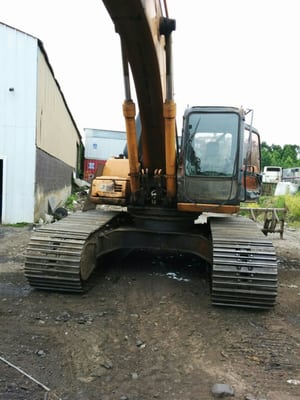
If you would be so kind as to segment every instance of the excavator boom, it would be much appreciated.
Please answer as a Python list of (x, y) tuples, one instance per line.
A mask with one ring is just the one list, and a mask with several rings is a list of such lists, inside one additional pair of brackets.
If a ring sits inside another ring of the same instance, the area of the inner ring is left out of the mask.
[[(142, 147), (143, 167), (152, 170), (156, 168), (164, 168), (165, 162), (165, 143), (163, 111), (163, 104), (166, 94), (166, 85), (165, 72), (166, 68), (165, 45), (165, 36), (160, 34), (160, 26), (163, 18), (162, 9), (159, 1), (146, 1), (134, 0), (130, 1), (108, 0), (103, 0), (106, 7), (115, 26), (115, 30), (120, 36), (123, 54), (123, 64), (129, 63), (133, 78), (137, 97), (142, 128)], [(132, 100), (128, 96), (128, 91), (126, 101)]]

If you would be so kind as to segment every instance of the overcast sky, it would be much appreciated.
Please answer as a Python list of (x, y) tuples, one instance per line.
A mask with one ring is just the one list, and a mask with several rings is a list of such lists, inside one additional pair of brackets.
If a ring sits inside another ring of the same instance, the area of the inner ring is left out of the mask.
[[(298, 119), (300, 88), (300, 67), (299, 46), (300, 30), (298, 0), (167, 0), (170, 17), (176, 19), (177, 27), (173, 35), (175, 101), (177, 105), (178, 125), (181, 130), (181, 117), (187, 105), (227, 105), (254, 109), (254, 125), (260, 132), (262, 140), (270, 144), (295, 144), (300, 145)], [(79, 129), (83, 134), (83, 128), (125, 130), (122, 114), (122, 104), (124, 96), (119, 40), (109, 16), (101, 0), (0, 0), (0, 21), (39, 38), (43, 43), (56, 77)]]

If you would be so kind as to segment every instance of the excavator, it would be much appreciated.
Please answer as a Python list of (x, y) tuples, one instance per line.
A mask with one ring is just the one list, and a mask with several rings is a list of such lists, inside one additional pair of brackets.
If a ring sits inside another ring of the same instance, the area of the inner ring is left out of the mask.
[[(172, 34), (176, 27), (176, 21), (168, 16), (166, 0), (103, 0), (104, 5), (114, 24), (116, 33), (120, 36), (125, 94), (123, 106), (127, 139), (126, 151), (123, 156), (108, 159), (102, 169), (92, 182), (89, 195), (90, 210), (73, 213), (58, 221), (42, 226), (33, 233), (27, 248), (25, 263), (25, 275), (30, 285), (38, 289), (72, 292), (81, 292), (86, 289), (88, 280), (101, 257), (121, 249), (131, 250), (138, 249), (173, 252), (193, 255), (208, 268), (212, 305), (257, 309), (270, 309), (276, 304), (277, 290), (277, 261), (272, 242), (265, 237), (257, 225), (250, 219), (239, 215), (240, 204), (247, 201), (254, 201), (259, 197), (261, 184), (260, 163), (260, 140), (258, 131), (246, 119), (248, 111), (241, 108), (224, 106), (197, 106), (187, 108), (184, 113), (181, 134), (177, 133), (176, 112), (173, 91)], [(138, 114), (131, 93), (131, 82), (133, 78), (138, 106)]]

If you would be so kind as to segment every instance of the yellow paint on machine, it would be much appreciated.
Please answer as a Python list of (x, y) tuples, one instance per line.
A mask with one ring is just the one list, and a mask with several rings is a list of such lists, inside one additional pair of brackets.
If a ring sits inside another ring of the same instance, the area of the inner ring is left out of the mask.
[(193, 212), (206, 212), (219, 213), (230, 214), (234, 214), (239, 212), (240, 208), (239, 206), (232, 205), (212, 204), (190, 203), (178, 203), (176, 208), (180, 211)]

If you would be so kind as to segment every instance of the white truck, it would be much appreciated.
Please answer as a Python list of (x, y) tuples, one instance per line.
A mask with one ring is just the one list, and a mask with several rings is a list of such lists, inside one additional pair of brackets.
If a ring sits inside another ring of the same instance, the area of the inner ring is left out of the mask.
[(265, 183), (277, 183), (282, 181), (282, 167), (276, 166), (265, 166), (263, 171), (262, 178), (262, 182)]

